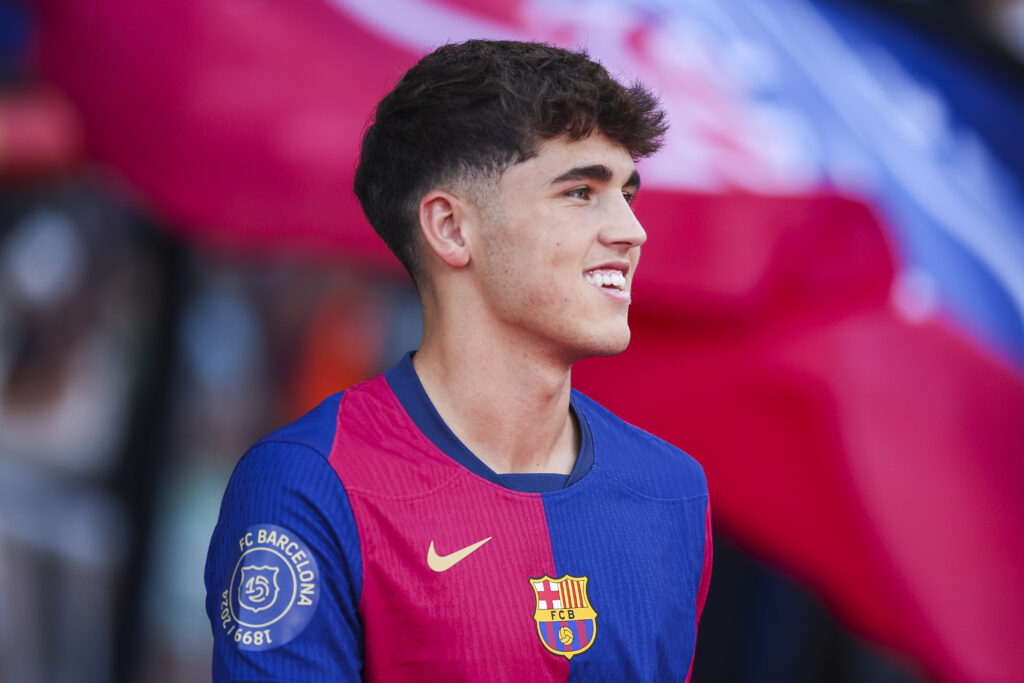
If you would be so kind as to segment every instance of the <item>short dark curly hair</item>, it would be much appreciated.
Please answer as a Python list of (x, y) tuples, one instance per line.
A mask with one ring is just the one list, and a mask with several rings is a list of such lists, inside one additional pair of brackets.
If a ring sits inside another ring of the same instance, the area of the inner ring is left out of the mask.
[(614, 80), (603, 67), (584, 54), (540, 43), (474, 40), (443, 46), (421, 59), (378, 104), (373, 122), (365, 133), (353, 188), (370, 223), (418, 284), (423, 264), (417, 238), (419, 201), (425, 193), (455, 183), (496, 177), (510, 166), (536, 156), (543, 141), (561, 136), (579, 140), (596, 131), (621, 144), (635, 159), (651, 155), (659, 148), (668, 124), (655, 96), (638, 82), (627, 88)]

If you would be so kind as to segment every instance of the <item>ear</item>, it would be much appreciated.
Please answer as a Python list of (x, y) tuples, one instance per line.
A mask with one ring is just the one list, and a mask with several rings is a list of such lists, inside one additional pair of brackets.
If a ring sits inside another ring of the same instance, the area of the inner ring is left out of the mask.
[(421, 231), (425, 241), (430, 250), (447, 265), (458, 268), (469, 264), (470, 256), (463, 231), (463, 221), (465, 214), (463, 200), (451, 193), (440, 190), (435, 190), (424, 195), (419, 204), (419, 219)]

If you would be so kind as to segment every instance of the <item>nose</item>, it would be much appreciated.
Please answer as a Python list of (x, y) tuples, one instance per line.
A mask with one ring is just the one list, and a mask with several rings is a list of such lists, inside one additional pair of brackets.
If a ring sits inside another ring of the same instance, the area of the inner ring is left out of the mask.
[(638, 247), (646, 241), (647, 237), (646, 232), (635, 215), (629, 203), (623, 197), (620, 201), (616, 202), (605, 226), (600, 233), (601, 242), (609, 246), (624, 245), (629, 248)]

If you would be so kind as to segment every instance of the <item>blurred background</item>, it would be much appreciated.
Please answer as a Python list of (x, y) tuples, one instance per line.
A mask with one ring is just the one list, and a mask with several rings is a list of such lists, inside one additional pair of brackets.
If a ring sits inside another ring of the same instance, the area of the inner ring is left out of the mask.
[(374, 0), (180, 0), (172, 2), (0, 1), (0, 680), (13, 682), (208, 681), (212, 638), (204, 610), (203, 563), (224, 487), (235, 461), (258, 436), (305, 412), (325, 396), (387, 368), (419, 342), (420, 314), (412, 287), (363, 219), (350, 189), (360, 136), (375, 102), (420, 55), (445, 42), (473, 37), (532, 39), (584, 48), (625, 81), (638, 76), (662, 96), (673, 125), (664, 151), (641, 165), (645, 189), (634, 205), (650, 236), (634, 293), (632, 346), (617, 358), (579, 364), (574, 383), (628, 420), (687, 449), (707, 470), (715, 519), (715, 567), (698, 643), (694, 681), (1024, 681), (1024, 29), (1021, 0)]

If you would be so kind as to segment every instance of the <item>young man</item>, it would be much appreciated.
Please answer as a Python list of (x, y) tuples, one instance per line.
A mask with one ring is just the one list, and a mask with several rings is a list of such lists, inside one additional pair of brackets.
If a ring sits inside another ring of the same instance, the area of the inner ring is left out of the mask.
[(654, 98), (639, 85), (624, 89), (584, 55), (539, 44), (473, 41), (441, 48), (415, 65), (381, 102), (364, 140), (354, 188), (371, 223), (409, 271), (423, 300), (424, 332), (421, 347), (387, 373), (326, 400), (307, 416), (259, 441), (242, 459), (232, 477), (212, 540), (206, 573), (216, 681), (461, 680), (681, 680), (688, 678), (710, 567), (710, 525), (706, 482), (699, 466), (679, 449), (621, 421), (570, 387), (570, 367), (580, 358), (618, 353), (627, 347), (630, 288), (645, 234), (629, 207), (640, 183), (633, 159), (654, 153), (666, 128)]

